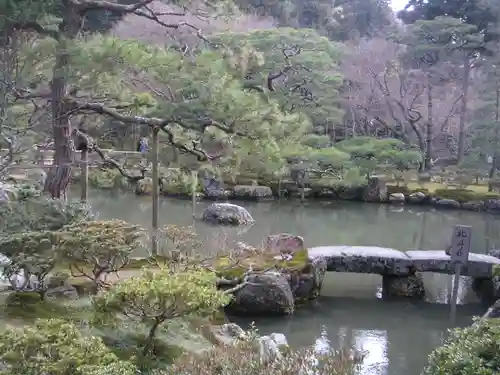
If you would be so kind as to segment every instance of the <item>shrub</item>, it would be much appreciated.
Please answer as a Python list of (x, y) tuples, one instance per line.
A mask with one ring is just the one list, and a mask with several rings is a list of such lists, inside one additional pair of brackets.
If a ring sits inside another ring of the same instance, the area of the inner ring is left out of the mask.
[(73, 324), (59, 319), (49, 319), (47, 320), (37, 320), (34, 326), (7, 329), (0, 337), (0, 361), (2, 365), (2, 374), (9, 375), (40, 375), (44, 374), (57, 375), (87, 375), (91, 374), (122, 375), (132, 375), (136, 374), (134, 366), (127, 362), (120, 361), (104, 344), (100, 339), (92, 336), (87, 336), (77, 327)]
[(105, 280), (107, 274), (116, 273), (128, 265), (132, 252), (140, 246), (139, 240), (143, 232), (139, 227), (120, 220), (110, 220), (106, 221), (88, 221), (66, 226), (57, 232), (57, 241), (56, 250), (61, 259), (68, 263), (72, 276), (90, 279), (95, 284), (96, 290), (104, 286), (110, 286)]
[(151, 270), (144, 268), (139, 276), (135, 276), (124, 280), (114, 285), (105, 292), (98, 295), (93, 301), (96, 312), (96, 323), (112, 322), (117, 320), (118, 316), (123, 316), (132, 322), (138, 322), (148, 326), (149, 334), (144, 347), (143, 354), (147, 356), (154, 352), (154, 341), (159, 327), (169, 320), (176, 318), (194, 315), (212, 314), (230, 302), (230, 295), (216, 289), (217, 277), (211, 272), (202, 270), (198, 271), (174, 272), (165, 267), (155, 270)]
[[(259, 375), (263, 374), (270, 375), (306, 374), (313, 373), (317, 375), (350, 375), (355, 373), (357, 363), (359, 359), (355, 357), (348, 351), (334, 352), (318, 357), (312, 349), (307, 349), (295, 351), (291, 350), (286, 353), (283, 359), (267, 361), (262, 361), (260, 353), (256, 348), (254, 341), (244, 340), (233, 346), (220, 346), (211, 351), (200, 354), (187, 353), (176, 360), (170, 368), (168, 374), (185, 375)], [(312, 372), (316, 357), (319, 361), (317, 372)], [(167, 375), (165, 372), (160, 375)]]
[(465, 189), (437, 189), (434, 194), (436, 197), (444, 199), (450, 199), (455, 200), (459, 202), (476, 201), (484, 200), (489, 199), (499, 199), (500, 195), (495, 193), (479, 193), (471, 190)]
[(444, 345), (436, 349), (430, 354), (428, 366), (424, 370), (422, 375), (495, 375), (500, 373), (500, 319), (485, 319), (481, 320), (476, 320), (474, 324), (465, 328), (452, 330)]
[(92, 214), (88, 206), (78, 202), (65, 202), (44, 197), (33, 197), (18, 201), (12, 202), (8, 204), (0, 205), (0, 231), (6, 233), (17, 233), (29, 231), (40, 231), (47, 230), (52, 231), (59, 230), (65, 225), (85, 220), (91, 218)]

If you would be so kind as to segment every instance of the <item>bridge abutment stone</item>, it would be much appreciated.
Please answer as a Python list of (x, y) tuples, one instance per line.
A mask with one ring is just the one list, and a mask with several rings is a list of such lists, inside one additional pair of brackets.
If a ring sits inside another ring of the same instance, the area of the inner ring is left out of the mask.
[(383, 275), (382, 288), (382, 297), (384, 300), (404, 298), (419, 299), (423, 299), (425, 296), (425, 291), (423, 279), (420, 274), (411, 274), (407, 275)]
[(496, 300), (500, 298), (499, 292), (496, 284), (492, 278), (474, 278), (472, 284), (472, 290), (484, 305), (489, 305), (493, 304)]

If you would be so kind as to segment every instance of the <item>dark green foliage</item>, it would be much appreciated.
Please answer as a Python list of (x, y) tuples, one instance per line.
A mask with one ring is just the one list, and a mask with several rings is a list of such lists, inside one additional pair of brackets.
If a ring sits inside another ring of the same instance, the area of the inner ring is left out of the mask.
[(416, 168), (422, 160), (422, 153), (415, 148), (407, 146), (405, 143), (396, 139), (379, 139), (368, 137), (356, 137), (338, 143), (336, 148), (349, 154), (354, 165), (362, 169), (365, 173), (369, 173), (379, 168), (386, 169), (392, 169), (403, 170)]
[[(61, 17), (63, 6), (61, 0), (4, 0), (0, 2), (0, 28), (5, 28), (11, 26), (16, 23), (24, 23), (34, 21), (44, 24), (55, 25), (57, 21)], [(113, 28), (116, 24), (123, 19), (123, 14), (118, 12), (97, 10), (89, 10), (84, 17), (83, 31), (94, 32), (106, 32)], [(137, 3), (139, 0), (117, 0), (116, 3), (126, 5)]]
[(306, 1), (290, 0), (283, 1), (275, 0), (235, 0), (236, 4), (244, 11), (250, 13), (256, 13), (260, 15), (273, 17), (279, 25), (297, 28), (308, 28), (315, 29), (319, 34), (327, 36), (330, 40), (346, 40), (355, 36), (365, 37), (373, 35), (389, 26), (393, 25), (394, 19), (388, 0), (352, 0), (328, 1), (322, 0), (318, 1), (304, 0)]
[(2, 374), (9, 375), (90, 375), (132, 375), (136, 374), (135, 368), (132, 364), (119, 360), (105, 345), (100, 339), (89, 335), (80, 327), (61, 319), (41, 319), (36, 321), (35, 325), (21, 328), (11, 328), (3, 332), (0, 344), (0, 360), (2, 364)]
[(47, 230), (52, 231), (60, 229), (64, 226), (81, 220), (85, 220), (91, 218), (92, 214), (89, 207), (79, 202), (65, 202), (44, 197), (33, 197), (0, 205), (0, 233), (11, 233), (31, 231), (40, 231)]
[[(497, 23), (496, 15), (484, 0), (456, 0), (452, 1), (444, 0), (409, 0), (407, 8), (399, 13), (398, 17), (406, 23), (413, 23), (419, 20), (434, 20), (436, 17), (445, 16), (458, 19), (467, 24), (473, 25), (477, 28), (478, 32), (484, 33), (486, 41), (496, 38), (496, 34), (491, 27)], [(498, 7), (498, 3), (494, 6)]]
[[(284, 111), (299, 111), (308, 115), (316, 126), (326, 126), (340, 121), (341, 115), (339, 91), (342, 82), (341, 77), (338, 73), (338, 63), (341, 51), (339, 46), (322, 37), (315, 30), (303, 29), (279, 28), (281, 29), (257, 30), (246, 33), (229, 33), (219, 34), (213, 37), (214, 41), (223, 43), (233, 50), (236, 55), (244, 56), (248, 54), (248, 50), (257, 52), (257, 56), (250, 56), (246, 65), (247, 70), (243, 72), (243, 77), (250, 77), (255, 82), (261, 82), (265, 87), (265, 81), (270, 73), (277, 73), (288, 64), (293, 68), (288, 74), (286, 83), (273, 82), (277, 90), (271, 96), (278, 101)], [(294, 48), (299, 49), (300, 53), (294, 55), (287, 60), (284, 56), (284, 52), (291, 54)]]
[(497, 375), (500, 371), (500, 319), (477, 320), (473, 325), (465, 328), (453, 330), (444, 345), (433, 351), (429, 357), (429, 363), (421, 375)]

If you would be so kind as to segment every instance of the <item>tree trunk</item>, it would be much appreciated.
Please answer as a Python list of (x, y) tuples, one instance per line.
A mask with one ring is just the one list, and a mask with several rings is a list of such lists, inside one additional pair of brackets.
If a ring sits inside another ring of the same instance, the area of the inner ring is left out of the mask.
[(427, 109), (428, 115), (426, 127), (426, 147), (424, 163), (424, 169), (428, 171), (431, 167), (432, 150), (433, 128), (433, 87), (431, 81), (431, 76), (429, 72), (427, 75)]
[(463, 82), (463, 88), (461, 102), (461, 109), (459, 125), (458, 150), (457, 160), (457, 164), (459, 164), (463, 161), (465, 150), (466, 134), (465, 130), (468, 101), (468, 94), (470, 83), (470, 74), (471, 68), (469, 58), (467, 54), (464, 59)]
[[(495, 142), (499, 140), (500, 132), (499, 126), (500, 126), (499, 122), (500, 118), (500, 88), (497, 87), (495, 94), (496, 94), (495, 99), (495, 128), (496, 138)], [(494, 180), (496, 173), (498, 162), (498, 153), (495, 147), (495, 149), (492, 157), (492, 161), (489, 173), (489, 178), (488, 191), (493, 191), (493, 187), (492, 182)]]
[(156, 333), (156, 332), (162, 321), (160, 319), (156, 318), (154, 323), (150, 330), (144, 346), (143, 353), (144, 356), (148, 356), (151, 352), (153, 349), (154, 341)]
[(54, 198), (61, 198), (65, 193), (70, 181), (73, 161), (74, 157), (74, 149), (72, 139), (72, 134), (69, 114), (70, 110), (65, 100), (68, 91), (69, 63), (70, 58), (68, 49), (70, 41), (75, 39), (78, 34), (81, 17), (68, 0), (62, 1), (63, 5), (63, 21), (60, 27), (61, 37), (58, 42), (51, 86), (51, 99), (52, 121), (54, 144), (55, 150), (53, 164), (47, 177), (44, 189), (47, 192)]
[(159, 145), (158, 139), (159, 129), (155, 127), (152, 131), (152, 207), (152, 253), (154, 256), (158, 255), (159, 248), (158, 244), (159, 218), (159, 172), (158, 170), (159, 166), (158, 149)]

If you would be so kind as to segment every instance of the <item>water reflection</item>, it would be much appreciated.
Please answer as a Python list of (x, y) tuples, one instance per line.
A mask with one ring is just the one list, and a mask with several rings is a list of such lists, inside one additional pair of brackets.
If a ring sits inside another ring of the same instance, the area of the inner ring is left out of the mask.
[[(186, 200), (162, 199), (160, 203), (160, 225), (173, 224), (189, 226), (194, 224), (198, 233), (204, 238), (211, 238), (216, 232), (230, 240), (244, 241), (254, 245), (259, 245), (264, 237), (270, 234), (281, 232), (288, 232), (304, 236), (309, 246), (337, 245), (369, 245), (396, 248), (401, 250), (420, 249), (442, 249), (450, 242), (451, 228), (457, 224), (471, 225), (473, 229), (472, 244), (472, 252), (483, 253), (500, 244), (500, 217), (475, 212), (446, 210), (440, 211), (419, 206), (400, 207), (396, 210), (392, 206), (349, 202), (308, 203), (301, 205), (296, 202), (244, 203), (256, 221), (255, 225), (243, 233), (234, 228), (215, 228), (193, 220), (191, 202)], [(118, 218), (139, 224), (145, 227), (150, 227), (152, 210), (150, 197), (137, 197), (131, 194), (109, 195), (92, 191), (89, 202), (99, 213), (101, 218)], [(203, 210), (210, 202), (203, 201), (196, 204), (196, 214), (200, 216)]]
[(387, 356), (388, 356), (387, 349), (388, 344), (387, 335), (387, 331), (373, 330), (368, 330), (364, 331), (360, 330), (353, 330), (354, 342), (354, 346), (359, 349), (364, 351), (366, 354), (362, 365), (361, 374), (372, 375), (387, 374), (388, 366), (389, 364)]
[[(312, 307), (300, 309), (290, 319), (258, 319), (257, 326), (263, 335), (275, 332), (284, 333), (292, 346), (309, 346), (319, 338), (324, 327), (333, 348), (352, 347), (369, 351), (362, 368), (362, 375), (418, 375), (425, 364), (430, 351), (441, 344), (449, 323), (449, 302), (453, 287), (452, 276), (428, 273), (423, 276), (429, 303), (388, 302), (373, 298), (379, 294), (382, 280), (381, 276), (340, 273), (328, 273), (325, 279), (321, 297)], [(363, 246), (368, 245), (406, 250), (417, 249), (443, 249), (449, 244), (452, 227), (457, 224), (472, 225), (472, 252), (483, 253), (499, 244), (500, 217), (465, 211), (441, 211), (417, 206), (396, 208), (384, 205), (338, 202), (298, 204), (294, 202), (252, 203), (243, 204), (256, 220), (256, 224), (243, 234), (232, 228), (217, 228), (193, 221), (190, 201), (162, 199), (160, 206), (160, 225), (173, 224), (187, 226), (194, 225), (206, 249), (220, 250), (221, 244), (240, 241), (259, 246), (266, 235), (284, 232), (293, 233), (304, 237), (308, 246), (341, 245)], [(89, 203), (99, 212), (101, 219), (118, 218), (150, 228), (151, 220), (151, 200), (147, 197), (140, 198), (128, 194), (116, 196), (98, 194), (93, 191)], [(473, 315), (482, 315), (484, 310), (470, 289), (471, 279), (462, 276), (459, 281), (459, 306), (457, 310), (457, 326), (469, 325)], [(209, 202), (197, 202), (196, 213), (200, 215)], [(250, 321), (235, 319), (238, 324), (246, 325)]]
[[(299, 310), (289, 319), (273, 319), (259, 318), (257, 325), (261, 334), (276, 332), (284, 333), (292, 347), (300, 347), (309, 346), (322, 336), (327, 335), (330, 345), (334, 348), (354, 347), (361, 351), (367, 351), (361, 367), (361, 375), (418, 375), (426, 363), (429, 352), (443, 343), (448, 326), (449, 306), (398, 302), (389, 303), (382, 301), (337, 297), (321, 297), (315, 306)], [(476, 305), (459, 306), (457, 313), (457, 326), (465, 326), (471, 323), (473, 316), (481, 314), (483, 309)], [(249, 325), (249, 320), (238, 318), (230, 319), (244, 326)]]

